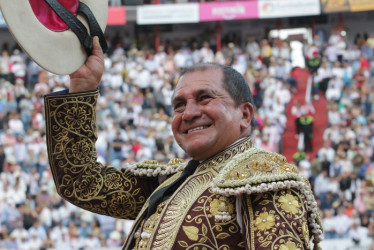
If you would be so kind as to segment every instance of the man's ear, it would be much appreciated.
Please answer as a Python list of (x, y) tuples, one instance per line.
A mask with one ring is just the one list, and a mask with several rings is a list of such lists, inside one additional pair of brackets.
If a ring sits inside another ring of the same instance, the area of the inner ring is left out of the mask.
[(240, 104), (240, 109), (242, 114), (242, 118), (240, 124), (240, 128), (243, 133), (247, 132), (246, 131), (250, 132), (251, 130), (251, 122), (253, 118), (254, 114), (254, 108), (252, 104), (248, 102), (247, 102)]

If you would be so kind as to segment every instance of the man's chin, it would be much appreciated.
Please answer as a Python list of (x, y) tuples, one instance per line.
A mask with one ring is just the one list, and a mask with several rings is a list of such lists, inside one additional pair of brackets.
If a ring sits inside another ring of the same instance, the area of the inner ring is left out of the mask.
[(186, 148), (185, 151), (190, 157), (196, 160), (203, 160), (207, 157), (206, 155), (208, 150), (206, 150), (212, 147), (207, 147), (206, 145), (202, 144), (194, 143), (196, 144), (188, 145), (190, 146)]

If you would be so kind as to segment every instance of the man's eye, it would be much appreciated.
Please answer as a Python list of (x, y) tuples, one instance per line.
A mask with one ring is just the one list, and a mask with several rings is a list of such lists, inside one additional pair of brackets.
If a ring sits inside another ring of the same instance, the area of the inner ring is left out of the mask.
[(183, 103), (178, 103), (174, 104), (173, 109), (174, 107), (174, 110), (182, 108), (184, 106)]
[(211, 98), (211, 96), (207, 95), (202, 95), (204, 96), (200, 96), (199, 100), (201, 101), (206, 100)]

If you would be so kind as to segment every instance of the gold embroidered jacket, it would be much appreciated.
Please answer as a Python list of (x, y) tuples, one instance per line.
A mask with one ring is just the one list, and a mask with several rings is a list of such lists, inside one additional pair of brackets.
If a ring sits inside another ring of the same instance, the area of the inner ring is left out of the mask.
[[(96, 160), (95, 142), (97, 138), (95, 110), (98, 92), (84, 92), (86, 93), (49, 95), (45, 99), (48, 155), (57, 191), (66, 200), (86, 210), (119, 218), (135, 219), (133, 229), (123, 249), (210, 249), (293, 250), (310, 249), (312, 241), (316, 249), (321, 238), (322, 230), (319, 219), (318, 209), (308, 182), (299, 176), (294, 166), (287, 163), (283, 156), (254, 148), (248, 138), (237, 143), (199, 165), (194, 175), (188, 178), (168, 200), (160, 204), (156, 212), (146, 220), (143, 219), (148, 205), (148, 199), (155, 190), (169, 184), (179, 176), (185, 164), (179, 160), (172, 160), (164, 166), (153, 161), (125, 166), (120, 169), (100, 164)], [(169, 177), (160, 185), (158, 179), (162, 176)]]

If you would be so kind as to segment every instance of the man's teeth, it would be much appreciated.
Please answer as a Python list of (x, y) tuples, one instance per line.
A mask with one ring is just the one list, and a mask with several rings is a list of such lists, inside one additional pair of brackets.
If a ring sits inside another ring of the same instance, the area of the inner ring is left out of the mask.
[(189, 130), (188, 129), (188, 133), (195, 131), (204, 129), (205, 128), (209, 126), (200, 126)]

